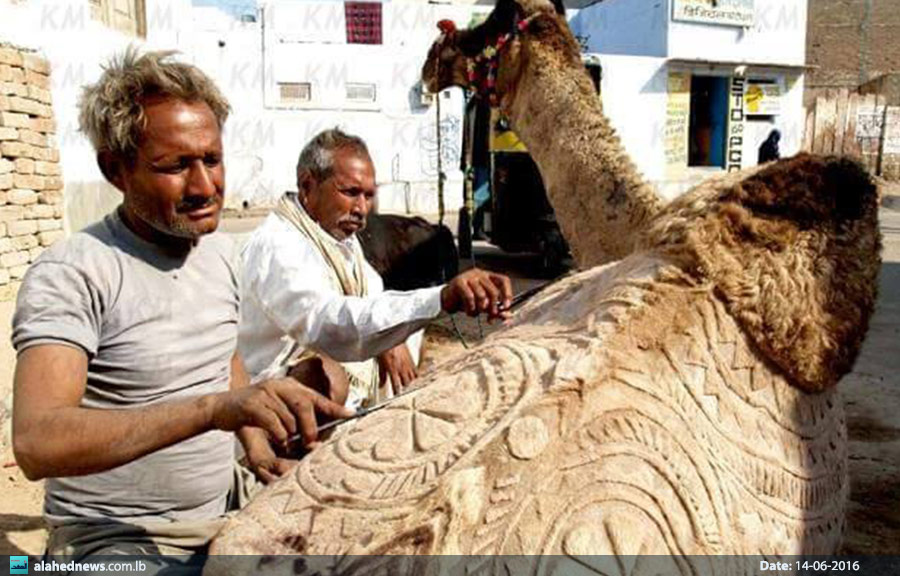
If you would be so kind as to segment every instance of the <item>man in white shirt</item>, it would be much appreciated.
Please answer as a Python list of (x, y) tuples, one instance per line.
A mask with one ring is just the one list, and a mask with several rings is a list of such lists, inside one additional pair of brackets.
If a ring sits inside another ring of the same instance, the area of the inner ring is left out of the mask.
[(364, 141), (335, 129), (321, 132), (302, 150), (297, 167), (298, 194), (285, 194), (276, 209), (252, 235), (243, 251), (242, 276), (242, 301), (239, 347), (253, 382), (285, 374), (290, 365), (313, 355), (339, 361), (349, 377), (348, 407), (372, 402), (377, 389), (379, 371), (390, 377), (394, 392), (398, 392), (416, 376), (416, 369), (404, 341), (442, 312), (464, 311), (471, 315), (486, 313), (490, 319), (505, 318), (512, 298), (511, 283), (506, 276), (476, 269), (462, 273), (443, 286), (406, 292), (384, 291), (381, 278), (365, 260), (355, 233), (363, 228), (376, 196), (374, 167)]

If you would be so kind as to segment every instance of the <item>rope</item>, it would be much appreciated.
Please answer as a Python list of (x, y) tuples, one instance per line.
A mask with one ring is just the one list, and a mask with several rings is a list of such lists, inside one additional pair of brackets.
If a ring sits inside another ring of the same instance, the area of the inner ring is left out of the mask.
[[(443, 225), (445, 213), (444, 191), (445, 175), (443, 171), (442, 156), (442, 142), (440, 92), (435, 95), (436, 107), (435, 105), (436, 117), (437, 159), (437, 167), (438, 181), (437, 183), (438, 191), (439, 226)], [(456, 322), (455, 314), (449, 314), (452, 327), (455, 335), (461, 343), (464, 348), (468, 350), (469, 346), (464, 337)], [(449, 279), (443, 276), (442, 280), (446, 283)], [(441, 62), (438, 61), (438, 68)], [(442, 277), (444, 272), (442, 269)]]

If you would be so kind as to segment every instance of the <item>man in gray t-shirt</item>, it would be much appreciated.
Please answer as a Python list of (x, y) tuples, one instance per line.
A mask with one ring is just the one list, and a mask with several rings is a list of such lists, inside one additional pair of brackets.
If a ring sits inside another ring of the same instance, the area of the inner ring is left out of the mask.
[(18, 464), (29, 479), (48, 478), (45, 514), (51, 526), (48, 553), (75, 556), (118, 553), (202, 552), (221, 524), (233, 482), (234, 460), (233, 432), (237, 432), (252, 468), (264, 481), (284, 471), (286, 463), (276, 457), (268, 441), (283, 441), (299, 431), (308, 444), (316, 440), (316, 411), (337, 418), (351, 413), (289, 379), (271, 380), (250, 388), (236, 345), (239, 299), (231, 242), (216, 231), (224, 195), (221, 131), (229, 106), (212, 82), (195, 67), (171, 61), (162, 53), (129, 53), (110, 63), (98, 83), (85, 89), (81, 103), (81, 128), (92, 140), (103, 175), (124, 194), (122, 206), (103, 220), (48, 250), (32, 265), (19, 292), (12, 339), (18, 353), (14, 392), (13, 443)]

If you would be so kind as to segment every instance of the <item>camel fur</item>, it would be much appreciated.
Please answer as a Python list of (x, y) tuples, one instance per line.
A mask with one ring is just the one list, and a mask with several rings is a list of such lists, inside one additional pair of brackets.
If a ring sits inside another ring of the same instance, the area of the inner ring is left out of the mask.
[[(433, 90), (464, 79), (465, 59), (509, 23), (535, 16), (501, 54), (497, 88), (501, 105), (539, 164), (563, 230), (584, 270), (551, 285), (526, 304), (509, 324), (473, 349), (447, 359), (420, 378), (418, 390), (365, 417), (344, 424), (285, 477), (269, 486), (225, 526), (210, 548), (213, 554), (318, 555), (318, 560), (291, 564), (294, 574), (421, 573), (423, 565), (402, 555), (452, 555), (449, 568), (460, 573), (565, 573), (566, 558), (604, 574), (627, 566), (632, 574), (684, 573), (745, 574), (747, 566), (738, 562), (713, 564), (708, 555), (834, 554), (839, 550), (849, 489), (846, 422), (836, 382), (852, 368), (873, 311), (880, 260), (876, 189), (867, 173), (850, 160), (804, 155), (707, 181), (666, 206), (640, 178), (583, 82), (571, 35), (555, 5), (532, 0), (525, 6), (503, 0), (485, 24), (470, 31), (444, 30), (424, 68), (425, 80)], [(284, 568), (267, 556), (239, 564), (233, 557), (206, 566), (210, 574), (270, 573)], [(512, 555), (541, 555), (520, 567)], [(595, 567), (596, 555), (610, 555), (609, 565)], [(635, 555), (661, 555), (665, 566)]]

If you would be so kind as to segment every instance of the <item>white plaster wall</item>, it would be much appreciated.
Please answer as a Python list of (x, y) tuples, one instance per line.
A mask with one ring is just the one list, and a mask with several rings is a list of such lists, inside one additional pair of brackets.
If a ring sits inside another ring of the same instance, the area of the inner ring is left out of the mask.
[(607, 0), (582, 9), (568, 20), (575, 36), (587, 39), (587, 51), (623, 55), (665, 57), (667, 48), (668, 0)]
[[(762, 63), (801, 66), (805, 64), (807, 0), (755, 0), (755, 25), (747, 29), (736, 27), (687, 22), (670, 21), (668, 34), (668, 54), (670, 58)], [(671, 1), (665, 0), (669, 4), (668, 15), (671, 20)]]
[[(443, 18), (454, 19), (461, 27), (467, 25), (473, 12), (490, 11), (490, 7), (435, 5), (413, 1), (388, 2), (383, 5), (383, 46), (347, 45), (344, 41), (343, 2), (309, 0), (303, 2), (265, 1), (258, 30), (265, 54), (242, 48), (236, 56), (257, 71), (248, 90), (248, 80), (236, 79), (235, 71), (226, 67), (216, 80), (233, 90), (239, 85), (246, 95), (245, 106), (235, 105), (235, 113), (226, 130), (226, 142), (231, 145), (228, 170), (237, 162), (251, 165), (260, 173), (248, 188), (244, 173), (240, 184), (228, 177), (231, 202), (266, 203), (283, 191), (295, 187), (294, 164), (303, 145), (320, 130), (336, 126), (365, 138), (371, 150), (379, 184), (379, 206), (382, 211), (434, 214), (438, 212), (435, 104), (422, 106), (418, 90), (421, 67), (429, 47), (437, 35), (436, 22)], [(448, 178), (445, 184), (445, 204), (448, 212), (462, 206), (462, 175), (459, 169), (463, 100), (461, 90), (453, 89), (441, 95), (443, 169)], [(289, 108), (279, 105), (276, 82), (312, 82), (312, 101)], [(348, 103), (344, 98), (345, 82), (374, 82), (378, 99), (372, 104)], [(194, 54), (216, 52), (207, 39), (204, 47), (193, 47)], [(244, 133), (239, 138), (236, 126)]]
[(664, 58), (656, 58), (600, 54), (600, 59), (603, 71), (601, 90), (604, 111), (616, 130), (625, 148), (645, 178), (654, 181), (661, 181), (665, 175), (664, 132), (666, 117), (667, 93), (667, 76)]

